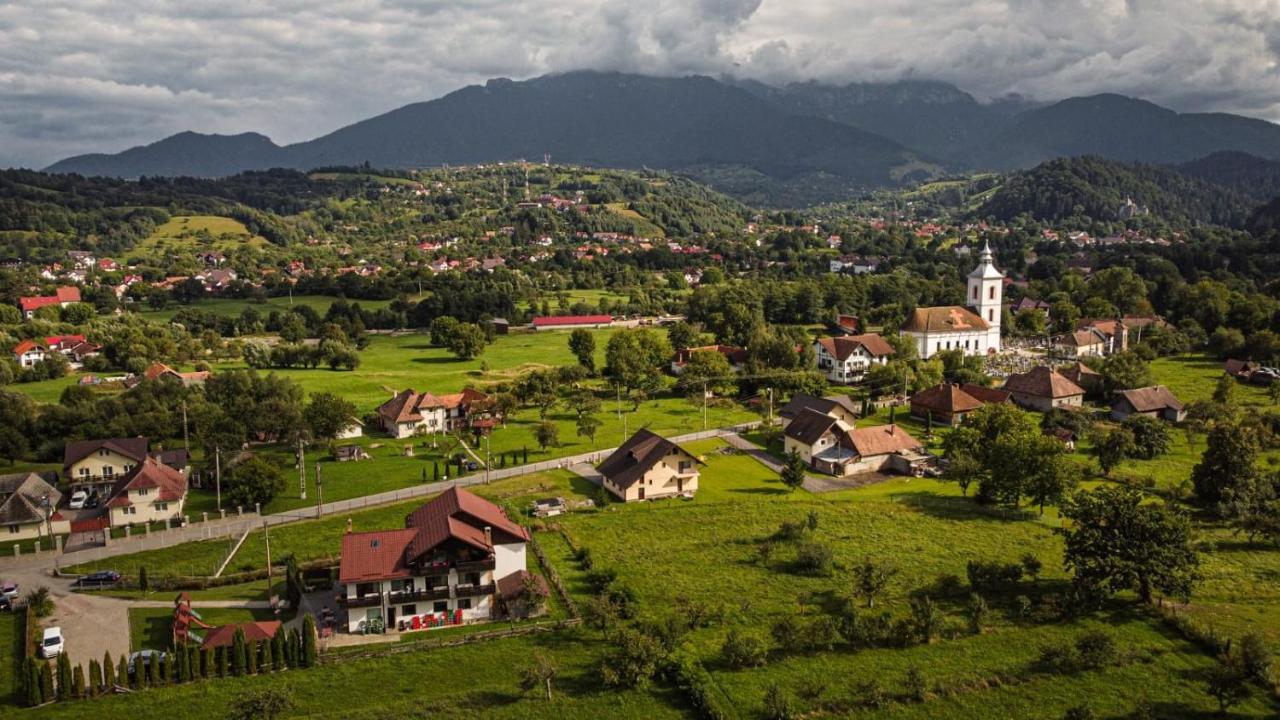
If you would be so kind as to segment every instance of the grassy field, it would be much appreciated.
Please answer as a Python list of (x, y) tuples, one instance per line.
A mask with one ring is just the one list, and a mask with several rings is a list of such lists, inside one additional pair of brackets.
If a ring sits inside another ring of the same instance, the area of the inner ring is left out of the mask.
[[(252, 308), (264, 318), (274, 310), (285, 312), (294, 307), (310, 307), (322, 316), (327, 312), (331, 304), (342, 298), (320, 295), (296, 295), (291, 298), (287, 296), (268, 298), (264, 303), (246, 298), (205, 298), (186, 305), (174, 303), (159, 311), (143, 305), (134, 306), (134, 310), (143, 317), (158, 322), (169, 322), (181, 309), (189, 307), (230, 317), (239, 316), (245, 308)], [(388, 306), (391, 300), (348, 300), (349, 304), (358, 304), (366, 310), (375, 310)]]
[[(174, 216), (158, 228), (147, 238), (137, 244), (131, 253), (141, 256), (156, 257), (172, 253), (191, 253), (203, 249), (227, 252), (248, 245), (255, 248), (265, 247), (268, 243), (265, 238), (251, 234), (242, 223), (234, 219), (218, 216)], [(202, 231), (207, 232), (213, 239), (203, 244), (196, 235)]]

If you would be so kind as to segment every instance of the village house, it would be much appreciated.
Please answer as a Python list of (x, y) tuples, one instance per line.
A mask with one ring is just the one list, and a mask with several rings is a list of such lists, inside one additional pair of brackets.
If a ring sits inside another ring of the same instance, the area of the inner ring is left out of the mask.
[(348, 419), (348, 424), (338, 430), (335, 439), (340, 440), (355, 439), (363, 436), (363, 424), (359, 418), (353, 417)]
[(806, 409), (784, 429), (784, 452), (795, 452), (811, 469), (838, 477), (877, 472), (896, 472), (910, 475), (916, 467), (930, 459), (923, 452), (923, 445), (904, 430), (896, 425), (856, 428), (834, 417), (810, 409)]
[(1118, 391), (1112, 402), (1110, 415), (1113, 420), (1122, 421), (1135, 415), (1142, 415), (1178, 423), (1186, 418), (1185, 407), (1165, 385), (1148, 387)]
[(812, 410), (819, 413), (829, 415), (853, 427), (861, 411), (849, 396), (832, 396), (820, 398), (802, 393), (797, 393), (778, 412), (783, 429), (806, 410)]
[(945, 382), (915, 394), (910, 399), (911, 416), (918, 419), (952, 426), (960, 424), (968, 413), (978, 409), (987, 404), (1001, 404), (1009, 401), (1010, 395), (1006, 391), (969, 384), (954, 384)]
[(144, 371), (144, 377), (148, 380), (154, 380), (162, 378), (170, 378), (178, 381), (185, 386), (201, 385), (212, 375), (211, 371), (180, 372), (163, 363), (155, 362)]
[(54, 536), (69, 533), (69, 521), (57, 509), (63, 494), (36, 472), (0, 475), (0, 527), (5, 528), (0, 534), (0, 539), (15, 541), (49, 536), (50, 528)]
[(36, 311), (41, 308), (51, 306), (65, 307), (82, 301), (79, 287), (69, 286), (57, 287), (55, 294), (50, 296), (19, 297), (19, 305), (24, 317), (29, 320), (34, 317)]
[(99, 355), (102, 346), (87, 341), (84, 335), (80, 334), (73, 335), (49, 336), (44, 339), (49, 350), (58, 352), (64, 356), (74, 365), (81, 365), (85, 359)]
[(747, 361), (747, 351), (743, 348), (725, 345), (711, 345), (692, 348), (685, 348), (677, 350), (671, 363), (670, 370), (675, 375), (680, 375), (686, 365), (695, 353), (702, 352), (717, 352), (723, 355), (735, 372), (741, 372)]
[(1005, 382), (1004, 389), (1010, 393), (1013, 401), (1024, 408), (1042, 412), (1061, 407), (1082, 407), (1085, 390), (1061, 374), (1055, 369), (1045, 366), (1038, 366), (1027, 372), (1010, 375)]
[(674, 443), (646, 429), (641, 429), (610, 455), (597, 469), (602, 478), (604, 488), (624, 502), (641, 501), (685, 495), (691, 495), (697, 491), (700, 472), (697, 467), (701, 462), (693, 455)]
[(488, 406), (490, 396), (469, 388), (460, 393), (434, 395), (428, 392), (419, 393), (411, 389), (403, 390), (378, 407), (376, 411), (382, 430), (397, 439), (408, 437), (417, 434), (447, 432), (468, 426), (475, 411)]
[(582, 328), (591, 329), (611, 326), (613, 318), (609, 315), (598, 314), (596, 315), (580, 315), (535, 317), (532, 322), (532, 326), (535, 331), (556, 330), (566, 330)]
[(1100, 357), (1107, 354), (1108, 344), (1102, 335), (1091, 329), (1085, 329), (1062, 334), (1052, 338), (1052, 350), (1055, 355), (1065, 359), (1074, 360), (1085, 357)]
[(12, 349), (11, 353), (18, 366), (22, 368), (30, 368), (45, 360), (47, 356), (47, 351), (42, 345), (35, 341), (27, 339), (20, 342)]
[(166, 522), (182, 518), (188, 485), (186, 475), (152, 457), (147, 457), (117, 480), (106, 503), (109, 513), (109, 520), (112, 527), (161, 521)]
[(1258, 385), (1269, 385), (1280, 379), (1280, 369), (1264, 366), (1263, 364), (1250, 361), (1227, 359), (1224, 364), (1224, 373), (1240, 381)]
[(815, 344), (815, 356), (818, 370), (824, 374), (830, 382), (849, 384), (861, 382), (870, 366), (887, 364), (895, 350), (884, 338), (874, 333), (860, 335), (820, 338)]
[(1010, 313), (1014, 315), (1024, 311), (1036, 311), (1042, 313), (1047, 319), (1051, 305), (1047, 302), (1025, 296), (1009, 306)]
[(527, 583), (541, 583), (541, 579), (526, 571), (526, 546), (530, 535), (522, 526), (510, 520), (498, 506), (454, 486), (406, 516), (403, 529), (357, 532), (347, 531), (342, 540), (339, 580), (343, 587), (338, 606), (346, 610), (346, 629), (351, 633), (398, 629), (402, 620), (407, 630), (486, 621), (500, 616), (523, 595)]
[(93, 439), (67, 443), (64, 448), (63, 475), (73, 488), (103, 494), (112, 492), (117, 481), (122, 476), (127, 475), (149, 458), (154, 459), (185, 475), (189, 462), (188, 452), (184, 449), (150, 451), (148, 438), (143, 437), (129, 438)]
[(1102, 375), (1080, 361), (1058, 369), (1059, 373), (1086, 391), (1091, 392), (1100, 389), (1102, 385)]
[(1001, 346), (1000, 334), (1004, 277), (995, 266), (989, 245), (984, 245), (978, 265), (968, 276), (967, 285), (969, 307), (949, 306), (916, 308), (900, 329), (900, 334), (912, 337), (916, 342), (919, 356), (927, 360), (943, 350), (961, 350), (967, 355), (981, 355), (998, 352)]

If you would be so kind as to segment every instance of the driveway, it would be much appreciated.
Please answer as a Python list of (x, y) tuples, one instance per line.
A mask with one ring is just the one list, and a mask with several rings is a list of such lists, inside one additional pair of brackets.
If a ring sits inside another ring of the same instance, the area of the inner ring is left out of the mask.
[(90, 659), (102, 660), (104, 652), (109, 652), (116, 662), (121, 654), (128, 654), (130, 647), (128, 610), (130, 603), (121, 599), (71, 592), (71, 579), (51, 577), (39, 568), (7, 570), (3, 578), (18, 582), (23, 596), (28, 592), (42, 586), (49, 588), (55, 604), (55, 613), (41, 620), (42, 627), (61, 626), (64, 638), (65, 650), (74, 664), (83, 664), (87, 668)]

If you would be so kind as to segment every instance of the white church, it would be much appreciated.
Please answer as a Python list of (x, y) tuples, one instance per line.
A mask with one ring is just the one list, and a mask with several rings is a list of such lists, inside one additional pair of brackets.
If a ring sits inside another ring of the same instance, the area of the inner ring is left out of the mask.
[(967, 277), (967, 291), (969, 307), (951, 306), (916, 308), (900, 330), (900, 335), (914, 337), (920, 358), (928, 359), (940, 351), (959, 349), (968, 355), (981, 355), (998, 352), (1001, 346), (1000, 331), (1002, 309), (1003, 275), (993, 264), (993, 255), (988, 243), (984, 245), (978, 265)]

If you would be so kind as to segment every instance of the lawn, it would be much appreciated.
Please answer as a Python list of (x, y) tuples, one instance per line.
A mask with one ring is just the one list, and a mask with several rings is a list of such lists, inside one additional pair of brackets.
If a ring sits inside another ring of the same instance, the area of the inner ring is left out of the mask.
[[(191, 308), (214, 313), (229, 317), (237, 317), (247, 308), (252, 308), (265, 318), (272, 310), (285, 312), (294, 307), (309, 307), (322, 316), (326, 313), (332, 303), (343, 298), (320, 295), (299, 295), (291, 297), (287, 296), (272, 297), (263, 302), (247, 298), (221, 298), (211, 297), (198, 300), (188, 305), (172, 303), (159, 311), (143, 305), (135, 305), (134, 309), (141, 317), (158, 322), (168, 322), (182, 309)], [(348, 300), (352, 304), (358, 304), (366, 310), (378, 310), (390, 304), (390, 300)]]

